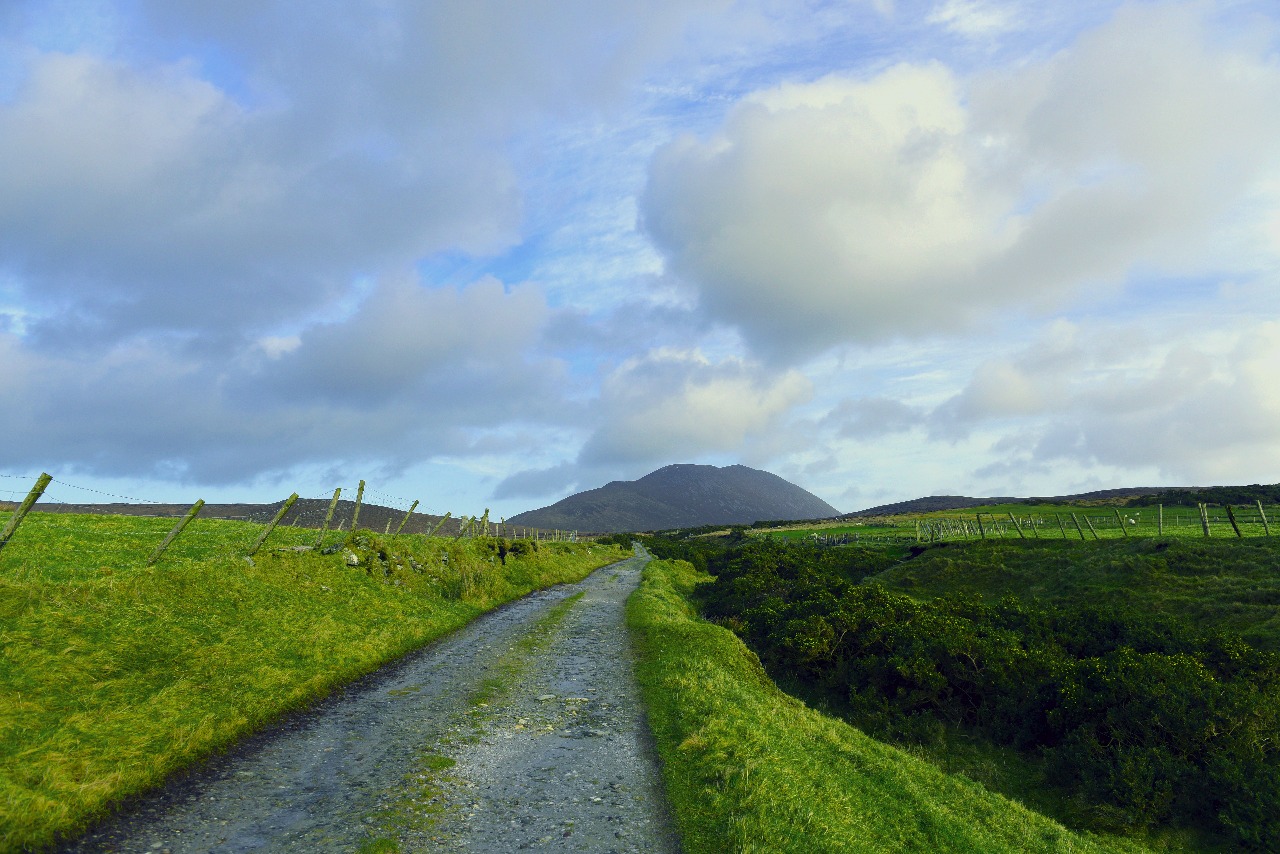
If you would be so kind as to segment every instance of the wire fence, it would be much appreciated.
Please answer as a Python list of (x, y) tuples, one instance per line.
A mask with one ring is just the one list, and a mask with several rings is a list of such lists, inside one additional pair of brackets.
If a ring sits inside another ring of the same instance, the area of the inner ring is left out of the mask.
[(1149, 537), (1246, 538), (1280, 535), (1280, 505), (1268, 505), (1256, 500), (1253, 505), (1199, 504), (1195, 507), (1154, 505), (1145, 507), (1094, 506), (1040, 513), (1023, 508), (998, 512), (943, 513), (926, 517), (877, 517), (821, 528), (761, 532), (755, 536), (795, 542), (799, 541), (828, 546), (886, 543), (920, 543), (996, 539), (1058, 539), (1094, 541)]
[(949, 517), (915, 520), (915, 540), (922, 542), (994, 538), (1103, 540), (1142, 537), (1230, 537), (1239, 538), (1272, 536), (1274, 522), (1280, 520), (1280, 508), (1256, 501), (1253, 506), (1199, 504), (1195, 507), (1171, 507), (1166, 510), (1163, 505), (1141, 508), (1104, 507), (1043, 514), (1008, 511), (1004, 513), (975, 513), (972, 519)]
[[(297, 493), (272, 504), (206, 504), (202, 499), (189, 506), (109, 492), (64, 481), (43, 473), (36, 477), (0, 473), (0, 554), (13, 538), (30, 512), (153, 517), (176, 517), (180, 519), (147, 561), (154, 564), (177, 537), (222, 536), (211, 529), (186, 531), (189, 523), (199, 514), (202, 518), (246, 522), (265, 526), (246, 556), (251, 558), (277, 527), (319, 529), (318, 549), (327, 531), (340, 532), (364, 528), (390, 536), (422, 534), (467, 539), (482, 537), (576, 542), (583, 538), (578, 532), (509, 525), (504, 519), (493, 521), (487, 508), (479, 515), (415, 512), (422, 502), (367, 488), (365, 481), (335, 489), (333, 494), (301, 499)], [(78, 526), (77, 538), (115, 539), (119, 535)]]

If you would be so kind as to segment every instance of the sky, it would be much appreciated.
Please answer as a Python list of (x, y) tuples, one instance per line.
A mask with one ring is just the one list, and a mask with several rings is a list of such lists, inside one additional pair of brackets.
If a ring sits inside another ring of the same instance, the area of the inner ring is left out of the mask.
[(56, 477), (47, 500), (270, 501), (368, 483), (380, 503), (501, 518), (673, 463), (748, 464), (794, 481), (844, 512), (925, 495), (1056, 495), (1116, 487), (1280, 482), (1280, 8), (1274, 1), (1045, 3), (1014, 0), (449, 0), (227, 0), (0, 0), (0, 499), (20, 497), (41, 470)]

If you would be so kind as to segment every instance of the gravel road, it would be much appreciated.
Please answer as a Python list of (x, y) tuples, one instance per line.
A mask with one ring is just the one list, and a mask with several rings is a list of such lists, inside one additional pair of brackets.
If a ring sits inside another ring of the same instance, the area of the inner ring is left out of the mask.
[(666, 816), (658, 771), (634, 677), (622, 608), (649, 555), (640, 555), (597, 571), (581, 583), (538, 592), (485, 616), (463, 630), (358, 683), (313, 710), (297, 716), (172, 784), (122, 816), (61, 850), (68, 852), (414, 851), (419, 850), (506, 852), (524, 850), (671, 853), (680, 849)]

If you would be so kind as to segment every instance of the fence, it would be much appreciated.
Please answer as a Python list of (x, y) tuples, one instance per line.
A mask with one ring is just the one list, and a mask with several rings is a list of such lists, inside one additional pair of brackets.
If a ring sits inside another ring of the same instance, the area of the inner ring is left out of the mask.
[(980, 539), (1042, 539), (1051, 538), (1093, 540), (1159, 536), (1243, 537), (1272, 535), (1272, 522), (1280, 517), (1279, 508), (1272, 506), (1269, 512), (1260, 500), (1251, 507), (1243, 506), (1198, 504), (1196, 508), (1171, 507), (1167, 514), (1163, 505), (1143, 508), (1085, 508), (1075, 511), (1041, 514), (1006, 512), (1002, 514), (987, 512), (975, 513), (972, 520), (958, 517), (944, 517), (914, 520), (916, 542)]
[[(12, 510), (0, 534), (0, 553), (11, 542), (27, 515), (43, 500), (40, 510), (122, 515), (180, 517), (164, 538), (150, 553), (147, 564), (155, 564), (202, 510), (207, 518), (265, 523), (264, 528), (245, 555), (249, 559), (261, 549), (278, 525), (320, 529), (314, 547), (319, 550), (327, 533), (355, 530), (358, 525), (391, 536), (422, 534), (467, 539), (485, 537), (577, 542), (582, 538), (577, 531), (549, 530), (490, 521), (488, 508), (479, 516), (453, 516), (452, 511), (440, 515), (414, 512), (420, 503), (366, 488), (365, 480), (359, 481), (353, 501), (340, 499), (346, 488), (338, 487), (329, 498), (300, 498), (296, 492), (283, 501), (268, 505), (208, 505), (201, 498), (189, 507), (129, 497), (64, 482), (42, 472), (20, 503), (0, 498), (0, 511)], [(47, 496), (50, 487), (60, 492), (78, 492), (114, 499), (124, 499), (123, 503), (74, 503)], [(18, 480), (32, 480), (12, 475), (0, 475), (0, 486)], [(23, 491), (0, 487), (0, 496), (18, 497)], [(390, 502), (392, 506), (363, 503), (366, 496)]]
[(815, 529), (799, 527), (789, 530), (759, 531), (752, 535), (763, 538), (830, 546), (861, 544), (923, 543), (994, 539), (1068, 539), (1097, 540), (1136, 537), (1184, 537), (1237, 538), (1273, 536), (1280, 521), (1280, 506), (1255, 501), (1251, 506), (1201, 504), (1195, 507), (1154, 505), (1149, 507), (1083, 506), (1040, 513), (1024, 507), (1001, 511), (946, 512), (925, 517), (896, 516), (866, 517), (858, 521)]

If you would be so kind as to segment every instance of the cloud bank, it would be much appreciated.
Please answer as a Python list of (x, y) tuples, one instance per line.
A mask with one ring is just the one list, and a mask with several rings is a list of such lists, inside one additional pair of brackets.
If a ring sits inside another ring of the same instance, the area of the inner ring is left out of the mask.
[(738, 328), (757, 352), (777, 358), (808, 358), (831, 346), (966, 332), (998, 311), (1058, 309), (1098, 287), (1121, 291), (1137, 269), (1196, 272), (1230, 267), (1252, 273), (1264, 259), (1237, 256), (1240, 223), (1231, 221), (1243, 207), (1280, 208), (1265, 182), (1280, 173), (1280, 114), (1269, 106), (1280, 101), (1280, 67), (1261, 38), (1217, 38), (1196, 6), (1123, 9), (1105, 26), (1082, 37), (1071, 49), (1034, 64), (961, 77), (940, 63), (899, 64), (869, 77), (831, 76), (756, 92), (736, 106), (716, 133), (704, 138), (685, 136), (656, 153), (643, 199), (643, 224), (666, 254), (670, 270), (696, 291), (706, 315)]
[(500, 515), (672, 462), (741, 462), (791, 475), (830, 500), (889, 501), (934, 491), (1057, 492), (1139, 482), (1280, 478), (1274, 372), (1280, 305), (1280, 21), (1271, 2), (1089, 1), (1046, 8), (1012, 0), (820, 3), (784, 7), (772, 2), (359, 3), (325, 0), (304, 17), (287, 1), (212, 4), (188, 0), (16, 0), (0, 6), (0, 471), (25, 474), (42, 467), (79, 476), (246, 489), (312, 472), (384, 477), (408, 490), (488, 503)]

